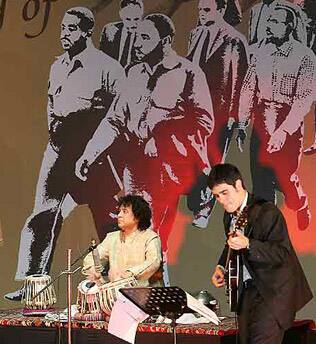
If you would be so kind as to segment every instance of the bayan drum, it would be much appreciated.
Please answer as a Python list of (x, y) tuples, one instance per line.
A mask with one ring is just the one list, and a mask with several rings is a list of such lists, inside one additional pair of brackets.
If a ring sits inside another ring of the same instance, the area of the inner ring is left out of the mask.
[[(28, 314), (46, 314), (50, 310), (57, 300), (55, 291), (53, 285), (49, 285), (51, 282), (51, 277), (48, 275), (35, 274), (33, 275), (27, 276), (24, 282), (24, 297), (22, 298), (22, 302), (25, 306), (23, 313)], [(38, 293), (46, 287), (47, 287), (43, 292)]]
[(130, 287), (134, 287), (138, 286), (138, 283), (134, 276), (128, 278), (122, 279), (112, 282), (107, 283), (100, 286), (99, 285), (98, 291), (101, 309), (105, 314), (110, 315), (112, 309), (114, 304), (117, 299), (119, 289), (121, 288)]

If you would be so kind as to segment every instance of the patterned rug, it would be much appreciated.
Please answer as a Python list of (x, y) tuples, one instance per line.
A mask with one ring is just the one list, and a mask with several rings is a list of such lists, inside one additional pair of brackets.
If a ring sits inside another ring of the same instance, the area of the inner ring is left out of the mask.
[[(22, 313), (22, 309), (11, 309), (9, 310), (0, 310), (0, 326), (16, 326), (39, 327), (67, 327), (67, 322), (63, 321), (64, 322), (46, 320), (44, 317), (34, 316), (24, 316)], [(189, 324), (183, 325), (179, 323), (176, 327), (176, 332), (180, 334), (201, 335), (223, 336), (235, 334), (236, 330), (235, 318), (229, 317), (223, 319), (219, 325), (215, 325), (211, 323), (207, 324)], [(167, 333), (173, 332), (171, 326), (167, 324), (146, 323), (138, 325), (138, 332)], [(72, 322), (72, 328), (85, 328), (101, 330), (107, 330), (108, 323), (105, 321), (80, 321), (76, 320)], [(315, 327), (314, 321), (310, 320), (295, 320), (294, 327), (305, 325), (307, 325), (311, 328)]]

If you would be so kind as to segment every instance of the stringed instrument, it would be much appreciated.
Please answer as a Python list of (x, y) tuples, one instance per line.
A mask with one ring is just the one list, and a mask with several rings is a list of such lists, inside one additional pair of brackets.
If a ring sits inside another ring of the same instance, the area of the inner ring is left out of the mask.
[[(240, 256), (239, 251), (234, 250), (229, 247), (225, 265), (225, 270), (224, 270), (226, 285), (226, 294), (228, 298), (227, 302), (229, 303), (231, 312), (236, 312), (238, 303), (238, 286), (240, 267)], [(237, 230), (244, 230), (248, 223), (248, 207), (245, 207), (242, 212), (238, 215), (236, 220), (231, 229), (233, 232), (232, 236), (236, 236)]]

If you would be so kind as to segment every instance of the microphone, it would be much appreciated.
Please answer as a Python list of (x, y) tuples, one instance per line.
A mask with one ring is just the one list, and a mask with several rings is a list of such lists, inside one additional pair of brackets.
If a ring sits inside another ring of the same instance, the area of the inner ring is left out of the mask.
[(98, 247), (97, 246), (97, 245), (95, 240), (93, 239), (92, 239), (90, 244), (87, 250), (90, 252), (91, 252)]
[[(97, 245), (94, 239), (91, 242), (91, 247), (94, 264), (95, 271), (99, 273), (101, 273), (103, 269), (103, 266), (102, 266), (99, 254), (97, 247)], [(101, 277), (98, 284), (100, 285), (105, 284), (105, 281), (102, 276)]]
[(96, 242), (95, 244), (95, 240), (93, 245), (91, 244), (80, 254), (81, 255), (77, 257), (71, 264), (71, 266), (75, 265), (78, 261), (82, 259), (89, 253), (93, 251), (93, 249), (97, 247)]

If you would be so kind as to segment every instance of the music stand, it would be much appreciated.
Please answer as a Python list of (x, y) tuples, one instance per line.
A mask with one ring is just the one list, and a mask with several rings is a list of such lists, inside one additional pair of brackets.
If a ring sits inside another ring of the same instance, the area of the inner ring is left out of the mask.
[(119, 290), (121, 293), (138, 307), (146, 313), (150, 315), (161, 315), (172, 320), (171, 324), (174, 340), (174, 344), (176, 344), (176, 320), (184, 313), (190, 311), (187, 305), (187, 297), (185, 292), (180, 287), (133, 287), (129, 288), (120, 288)]

